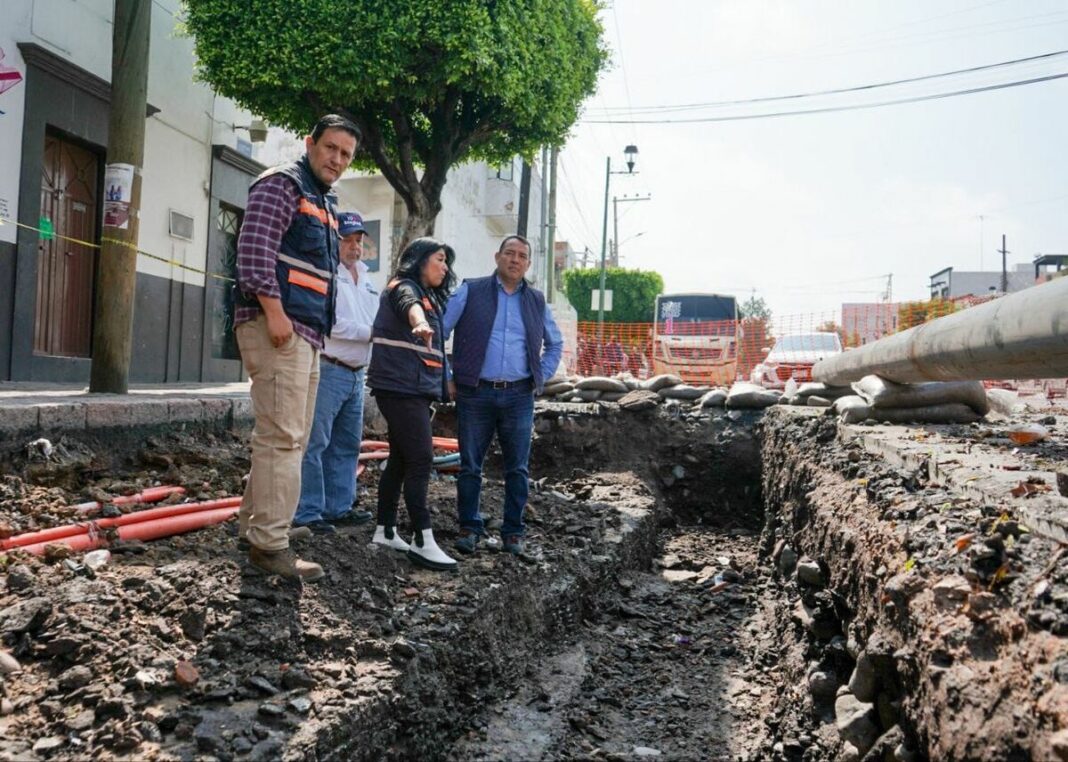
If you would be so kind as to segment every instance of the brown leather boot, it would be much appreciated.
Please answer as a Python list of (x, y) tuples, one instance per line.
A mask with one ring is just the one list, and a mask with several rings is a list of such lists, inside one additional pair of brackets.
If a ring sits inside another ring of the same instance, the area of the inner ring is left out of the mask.
[(315, 582), (325, 576), (322, 567), (316, 563), (299, 560), (289, 548), (276, 551), (268, 551), (250, 545), (249, 556), (250, 563), (257, 568), (268, 573), (275, 574), (291, 579), (299, 579), (306, 582)]

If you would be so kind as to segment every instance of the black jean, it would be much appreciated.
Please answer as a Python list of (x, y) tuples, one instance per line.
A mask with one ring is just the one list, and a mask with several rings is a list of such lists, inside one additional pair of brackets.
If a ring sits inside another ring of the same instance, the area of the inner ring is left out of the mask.
[(431, 529), (431, 519), (427, 504), (428, 485), (433, 459), (430, 400), (424, 397), (395, 396), (380, 394), (375, 396), (378, 407), (388, 424), (389, 458), (378, 487), (378, 526), (396, 526), (399, 500), (402, 488), (412, 531)]

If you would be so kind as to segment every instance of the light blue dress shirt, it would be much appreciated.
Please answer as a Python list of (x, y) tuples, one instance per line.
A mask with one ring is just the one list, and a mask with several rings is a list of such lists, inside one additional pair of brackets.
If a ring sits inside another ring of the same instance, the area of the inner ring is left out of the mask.
[[(523, 282), (512, 294), (508, 294), (499, 278), (494, 276), (498, 292), (496, 313), (480, 375), (481, 379), (493, 381), (516, 381), (531, 377), (533, 373), (528, 364), (525, 328), (523, 323), (521, 309), (521, 291), (528, 286)], [(544, 314), (544, 349), (541, 359), (542, 379), (546, 380), (554, 374), (562, 357), (563, 338), (547, 303)], [(450, 336), (465, 309), (468, 295), (468, 286), (463, 282), (449, 299), (444, 316), (444, 329), (446, 337)]]

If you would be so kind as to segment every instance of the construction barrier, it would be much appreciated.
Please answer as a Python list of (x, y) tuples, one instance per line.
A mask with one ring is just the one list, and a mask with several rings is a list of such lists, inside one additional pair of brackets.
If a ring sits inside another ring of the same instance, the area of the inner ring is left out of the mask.
[[(640, 379), (670, 372), (693, 384), (726, 386), (738, 380), (749, 381), (771, 388), (783, 388), (791, 378), (798, 383), (810, 381), (813, 363), (829, 354), (847, 351), (931, 320), (990, 301), (994, 296), (901, 303), (843, 304), (841, 309), (825, 312), (748, 318), (734, 321), (673, 321), (637, 323), (578, 322), (576, 346), (566, 348), (560, 373), (584, 376), (612, 376), (624, 372)], [(1039, 391), (1052, 398), (1065, 395), (1066, 382), (1059, 380), (1033, 382), (1010, 379), (988, 382), (988, 386)]]

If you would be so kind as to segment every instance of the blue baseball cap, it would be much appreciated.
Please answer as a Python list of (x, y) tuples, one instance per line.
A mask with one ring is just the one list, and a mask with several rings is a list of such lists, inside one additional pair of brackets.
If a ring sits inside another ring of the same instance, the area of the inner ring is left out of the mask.
[(343, 212), (338, 215), (338, 221), (339, 225), (338, 234), (343, 237), (359, 232), (366, 232), (362, 216), (357, 212)]

